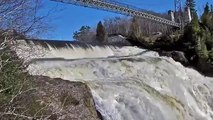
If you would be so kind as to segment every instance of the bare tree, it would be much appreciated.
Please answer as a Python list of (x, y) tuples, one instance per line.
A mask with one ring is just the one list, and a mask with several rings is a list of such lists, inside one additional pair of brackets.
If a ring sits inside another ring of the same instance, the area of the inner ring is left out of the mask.
[(118, 17), (114, 18), (109, 18), (104, 20), (104, 25), (108, 34), (110, 35), (117, 34), (121, 34), (125, 36), (127, 36), (129, 31), (131, 21), (127, 18), (121, 18)]
[(140, 22), (141, 22), (139, 18), (135, 17), (133, 17), (132, 22), (130, 27), (129, 36), (132, 36), (134, 38), (138, 38), (142, 35), (141, 31), (141, 27)]
[(43, 15), (39, 14), (39, 10), (41, 9), (42, 5), (41, 0), (0, 0), (0, 28), (1, 30), (5, 30), (12, 29), (20, 33), (27, 35), (31, 35), (41, 33), (47, 28), (47, 24), (44, 24), (44, 20), (50, 13), (45, 14), (47, 15)]
[[(18, 103), (17, 99), (32, 92), (34, 89), (32, 86), (28, 85), (29, 79), (28, 75), (25, 71), (25, 67), (23, 64), (22, 60), (18, 58), (14, 51), (10, 48), (13, 44), (17, 37), (31, 36), (42, 32), (48, 28), (47, 24), (44, 24), (45, 20), (50, 13), (48, 13), (45, 15), (40, 15), (39, 12), (42, 6), (41, 0), (0, 0), (0, 118), (11, 119), (33, 119), (35, 115), (29, 116), (24, 112), (32, 108), (23, 108), (24, 111), (20, 112), (20, 108), (18, 108)], [(2, 116), (13, 116), (11, 117), (4, 117)]]
[[(136, 33), (138, 37), (141, 36), (150, 36), (154, 34), (152, 33), (160, 32), (164, 34), (168, 34), (172, 32), (172, 28), (169, 26), (152, 21), (146, 19), (142, 19), (138, 17), (128, 18), (121, 18), (115, 17), (117, 18), (113, 18), (105, 19), (104, 21), (104, 25), (109, 35), (118, 34), (124, 35), (125, 36), (129, 36), (131, 32), (135, 32), (135, 35)], [(165, 18), (169, 17), (165, 14), (157, 14), (157, 15)]]
[(78, 30), (80, 31), (75, 31), (73, 34), (73, 38), (78, 41), (85, 42), (83, 43), (88, 43), (95, 42), (96, 36), (95, 30), (92, 29), (88, 26), (83, 26)]
[[(33, 106), (33, 104), (37, 104), (36, 103), (35, 99), (30, 100), (29, 97), (34, 97), (34, 92), (35, 94), (36, 88), (31, 83), (32, 77), (28, 74), (25, 72), (27, 65), (23, 65), (23, 60), (21, 60), (11, 48), (11, 46), (17, 38), (17, 33), (13, 30), (9, 31), (1, 31), (0, 34), (0, 118), (3, 119), (22, 119), (26, 120), (41, 119), (47, 119), (50, 117), (46, 115), (43, 115), (43, 110), (45, 110), (48, 105), (44, 106), (38, 106), (40, 105)], [(35, 107), (37, 109), (34, 111)], [(29, 98), (26, 98), (27, 95)]]

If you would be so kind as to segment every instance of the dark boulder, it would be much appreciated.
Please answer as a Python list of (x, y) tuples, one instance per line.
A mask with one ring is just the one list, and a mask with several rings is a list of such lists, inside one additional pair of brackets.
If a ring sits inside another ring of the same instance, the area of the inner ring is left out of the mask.
[(185, 52), (177, 51), (163, 51), (158, 53), (162, 56), (165, 56), (173, 58), (174, 60), (179, 62), (183, 64), (184, 66), (188, 66), (189, 64), (189, 63), (184, 53)]
[(204, 59), (199, 59), (196, 65), (197, 67), (196, 66), (197, 70), (198, 70), (203, 74), (207, 76), (213, 77), (213, 62), (208, 62)]
[(111, 35), (108, 37), (107, 44), (118, 45), (124, 46), (131, 45), (131, 44), (127, 39), (127, 38), (121, 35)]

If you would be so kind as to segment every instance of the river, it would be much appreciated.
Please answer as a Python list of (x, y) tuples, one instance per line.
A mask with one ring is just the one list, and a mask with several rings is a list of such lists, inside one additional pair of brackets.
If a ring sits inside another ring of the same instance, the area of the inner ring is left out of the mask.
[(95, 103), (97, 109), (102, 115), (105, 120), (213, 120), (213, 78), (203, 76), (200, 73), (193, 69), (185, 67), (171, 58), (159, 56), (158, 53), (135, 47), (125, 46), (127, 47), (100, 46), (92, 46), (85, 48), (77, 46), (57, 48), (47, 44), (48, 47), (45, 48), (40, 45), (36, 45), (32, 43), (27, 43), (21, 40), (18, 48), (16, 51), (20, 58), (24, 58), (26, 62), (30, 64), (27, 69), (31, 75), (44, 75), (53, 78), (60, 78), (71, 81), (80, 81), (85, 83), (90, 87)]

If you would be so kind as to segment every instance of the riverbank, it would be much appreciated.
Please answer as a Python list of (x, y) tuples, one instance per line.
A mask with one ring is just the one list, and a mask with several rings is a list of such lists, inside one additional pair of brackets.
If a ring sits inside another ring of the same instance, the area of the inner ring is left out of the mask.
[(89, 87), (85, 83), (81, 82), (73, 82), (65, 80), (58, 78), (51, 78), (43, 76), (33, 76), (28, 73), (26, 69), (27, 65), (23, 60), (19, 58), (13, 50), (7, 47), (3, 48), (5, 49), (0, 49), (0, 120), (19, 119), (28, 120), (40, 119), (63, 120), (69, 120), (73, 119), (80, 120), (100, 120), (102, 119), (101, 115), (97, 112), (91, 92)]
[(209, 76), (213, 76), (213, 54), (212, 56), (213, 50), (213, 35), (211, 30), (202, 24), (197, 21), (192, 21), (192, 23), (186, 26), (184, 30), (185, 31), (177, 31), (177, 32), (170, 35), (154, 35), (150, 37), (137, 37), (131, 36), (127, 37), (127, 41), (129, 41), (133, 46), (137, 46), (143, 48), (156, 51), (157, 52), (161, 55), (171, 57), (175, 60), (183, 64), (184, 66), (193, 68), (197, 70), (203, 74), (204, 75)]

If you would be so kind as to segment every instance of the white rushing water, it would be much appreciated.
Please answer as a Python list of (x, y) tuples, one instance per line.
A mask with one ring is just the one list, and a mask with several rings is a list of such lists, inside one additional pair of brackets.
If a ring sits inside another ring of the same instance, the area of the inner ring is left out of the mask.
[[(160, 57), (157, 53), (134, 47), (124, 47), (120, 48), (116, 47), (92, 47), (89, 49), (84, 49), (79, 47), (75, 48), (65, 48), (57, 49), (52, 47), (46, 48), (42, 48), (41, 46), (32, 44), (28, 45), (21, 41), (22, 45), (16, 48), (23, 48), (15, 50), (19, 56), (27, 61), (31, 61), (28, 71), (34, 75), (42, 75), (49, 76), (53, 78), (59, 77), (65, 79), (65, 80), (85, 82), (91, 89), (95, 102), (97, 108), (103, 116), (105, 120), (213, 120), (213, 78), (203, 76), (195, 70), (182, 66), (181, 64), (167, 57)], [(31, 60), (38, 57), (40, 59)], [(30, 49), (34, 51), (29, 52)]]

